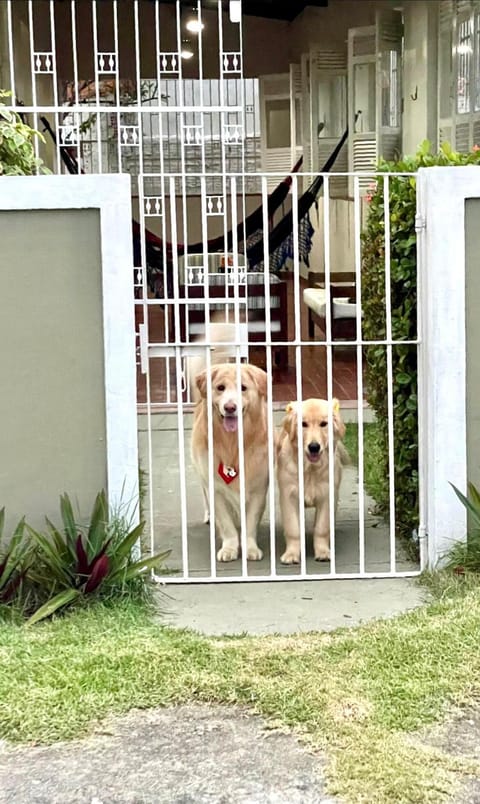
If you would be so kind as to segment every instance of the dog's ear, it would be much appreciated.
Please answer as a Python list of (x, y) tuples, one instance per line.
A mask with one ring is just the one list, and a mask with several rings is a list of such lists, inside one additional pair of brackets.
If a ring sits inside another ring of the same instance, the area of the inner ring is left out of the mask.
[(340, 411), (340, 406), (338, 398), (333, 398), (332, 402), (333, 420), (335, 434), (341, 439), (343, 439), (345, 435), (345, 425), (341, 416)]
[(283, 428), (287, 433), (290, 440), (294, 440), (296, 436), (298, 427), (298, 413), (297, 404), (294, 402), (290, 402), (286, 407), (286, 415), (282, 423)]
[(267, 376), (266, 372), (259, 368), (253, 365), (249, 365), (244, 367), (244, 369), (256, 386), (258, 391), (260, 395), (266, 398), (267, 396)]
[(196, 385), (199, 392), (202, 398), (206, 398), (207, 394), (207, 371), (206, 369), (196, 375), (195, 380)]

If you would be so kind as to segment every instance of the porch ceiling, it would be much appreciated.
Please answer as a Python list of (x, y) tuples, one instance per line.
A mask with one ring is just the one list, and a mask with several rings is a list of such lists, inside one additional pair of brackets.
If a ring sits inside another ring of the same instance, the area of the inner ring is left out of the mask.
[[(328, 0), (243, 0), (242, 5), (242, 10), (244, 15), (254, 16), (280, 20), (293, 21), (307, 6), (318, 7), (328, 7)], [(217, 0), (204, 0), (204, 7), (217, 7)], [(192, 7), (192, 0), (181, 0), (181, 4)], [(228, 0), (222, 0), (226, 11), (228, 11)], [(175, 0), (163, 0), (163, 2), (171, 3), (175, 2)]]

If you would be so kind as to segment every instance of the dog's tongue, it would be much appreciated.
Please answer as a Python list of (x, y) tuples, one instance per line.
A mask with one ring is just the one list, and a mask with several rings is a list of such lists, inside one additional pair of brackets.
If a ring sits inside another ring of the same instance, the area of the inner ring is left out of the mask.
[(237, 422), (238, 421), (236, 416), (225, 416), (223, 419), (223, 423), (224, 429), (228, 432), (237, 432)]

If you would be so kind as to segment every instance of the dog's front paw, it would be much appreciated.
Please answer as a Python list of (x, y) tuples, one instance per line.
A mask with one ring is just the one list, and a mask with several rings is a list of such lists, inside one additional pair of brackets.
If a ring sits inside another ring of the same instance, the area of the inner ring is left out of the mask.
[(260, 561), (263, 557), (263, 552), (256, 544), (248, 545), (247, 554), (247, 560), (252, 561)]
[(288, 548), (283, 554), (280, 559), (281, 563), (287, 565), (296, 564), (300, 564), (300, 554), (298, 550), (292, 548)]
[(320, 546), (315, 549), (315, 561), (330, 561), (330, 550), (328, 546)]
[(217, 553), (217, 560), (221, 562), (230, 562), (238, 559), (238, 547), (226, 546), (222, 546)]

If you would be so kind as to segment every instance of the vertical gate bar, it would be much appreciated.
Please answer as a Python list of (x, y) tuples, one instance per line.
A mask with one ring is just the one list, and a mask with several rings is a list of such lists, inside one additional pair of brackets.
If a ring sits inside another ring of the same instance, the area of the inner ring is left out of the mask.
[[(75, 106), (79, 108), (78, 79), (78, 60), (77, 45), (76, 22), (76, 0), (71, 0), (71, 17), (72, 39), (72, 52), (73, 62), (74, 84)], [(78, 129), (77, 152), (77, 170), (80, 175), (81, 172), (82, 151), (81, 148), (80, 121), (80, 113), (75, 111), (73, 118)]]
[[(207, 281), (204, 285), (205, 301), (205, 352), (207, 376), (209, 380), (206, 385), (207, 393), (207, 429), (208, 453), (208, 474), (209, 486), (208, 495), (209, 499), (210, 537), (210, 559), (211, 577), (216, 578), (215, 525), (215, 474), (214, 457), (212, 390), (210, 379), (211, 375), (211, 347), (210, 340), (211, 336), (209, 327), (210, 323), (210, 301), (208, 277), (207, 232), (206, 199), (206, 178), (203, 174), (200, 179), (201, 191), (201, 210), (203, 257), (206, 267), (204, 271), (204, 280), (207, 274)], [(186, 325), (188, 325), (187, 312), (185, 314)]]
[[(189, 574), (188, 555), (188, 534), (185, 466), (185, 453), (184, 430), (183, 407), (181, 387), (181, 374), (178, 369), (181, 358), (181, 346), (177, 343), (175, 347), (175, 358), (177, 386), (177, 413), (179, 448), (179, 470), (180, 492), (182, 560), (183, 577), (187, 578)], [(171, 235), (172, 239), (172, 254), (174, 281), (174, 292), (175, 302), (174, 311), (176, 332), (180, 331), (179, 291), (178, 272), (178, 255), (177, 234), (175, 178), (171, 177), (169, 180), (170, 202)]]
[[(118, 15), (117, 0), (113, 0), (113, 13), (114, 35), (115, 65), (115, 93), (117, 109), (116, 113), (117, 125), (117, 150), (118, 172), (123, 172), (122, 167), (122, 153), (120, 137), (121, 125), (120, 102), (120, 80), (119, 57), (118, 21)], [(143, 229), (139, 236), (143, 238)], [(143, 169), (139, 172), (143, 173)]]
[(50, 0), (49, 8), (50, 12), (50, 44), (52, 55), (52, 67), (53, 71), (52, 76), (54, 105), (57, 110), (54, 115), (55, 122), (56, 142), (57, 174), (61, 173), (60, 139), (59, 132), (59, 113), (58, 109), (59, 105), (58, 100), (57, 72), (56, 63), (56, 46), (55, 23), (54, 0)]
[[(147, 369), (145, 374), (146, 390), (147, 426), (148, 481), (149, 510), (150, 524), (150, 547), (152, 555), (155, 553), (154, 534), (154, 514), (153, 491), (153, 456), (152, 433), (151, 393), (150, 370), (150, 360), (148, 357), (148, 345), (150, 341), (149, 330), (149, 310), (147, 301), (147, 297), (146, 254), (144, 208), (143, 203), (139, 203), (140, 243), (142, 272), (142, 298), (143, 324), (145, 329), (147, 344)], [(143, 198), (144, 194), (143, 176), (138, 177), (140, 202)]]
[(361, 575), (365, 574), (365, 518), (364, 461), (364, 433), (363, 410), (363, 361), (361, 299), (361, 267), (362, 263), (361, 248), (361, 203), (359, 179), (358, 175), (354, 175), (354, 224), (355, 258), (356, 308), (356, 341), (357, 399), (358, 454), (358, 483), (359, 491), (358, 496), (359, 506), (359, 571)]
[[(231, 201), (232, 235), (233, 271), (234, 279), (234, 315), (236, 350), (237, 398), (242, 400), (241, 384), (241, 362), (239, 316), (240, 299), (239, 294), (239, 281), (237, 215), (237, 185), (235, 176), (231, 176)], [(243, 407), (240, 408), (238, 418), (238, 440), (240, 499), (240, 530), (242, 577), (248, 578), (247, 558), (248, 546), (248, 539), (246, 517), (245, 467), (244, 450)], [(247, 285), (245, 285), (245, 294), (247, 294)], [(227, 273), (225, 276), (227, 281)]]
[[(92, 21), (94, 53), (94, 72), (95, 94), (96, 118), (97, 151), (98, 167), (98, 173), (103, 173), (102, 148), (102, 142), (101, 119), (99, 100), (98, 44), (97, 33), (97, 0), (92, 0)], [(121, 136), (119, 132), (117, 136)]]
[(298, 174), (294, 174), (292, 185), (292, 213), (293, 235), (293, 267), (294, 289), (295, 354), (296, 368), (296, 396), (298, 404), (296, 409), (298, 442), (298, 478), (300, 541), (300, 575), (306, 578), (305, 511), (304, 484), (304, 458), (302, 432), (302, 407), (303, 399), (302, 366), (301, 328), (300, 309), (300, 278), (299, 255), (298, 189)]
[[(161, 109), (161, 95), (160, 46), (160, 29), (159, 0), (155, 0), (155, 31), (158, 108), (159, 142), (160, 180), (162, 212), (161, 224), (162, 232), (162, 263), (164, 310), (164, 339), (166, 343), (170, 342), (170, 316), (171, 302), (168, 291), (168, 264), (167, 241), (166, 211), (167, 207), (165, 189), (165, 166), (163, 146), (163, 115)], [(166, 401), (170, 403), (171, 397), (170, 374), (170, 357), (165, 357), (164, 364), (166, 379)], [(168, 124), (168, 112), (167, 114), (167, 126)], [(191, 390), (187, 388), (187, 394)]]
[[(242, 185), (242, 203), (243, 225), (244, 244), (245, 256), (246, 254), (246, 189), (245, 164), (246, 123), (245, 100), (245, 90), (243, 72), (243, 9), (240, 15), (240, 22), (238, 23), (239, 35), (239, 48), (241, 63), (240, 77), (237, 81), (236, 85), (238, 88), (238, 81), (240, 82), (241, 130), (240, 132), (241, 140), (241, 163)], [(236, 104), (238, 103), (238, 89), (235, 100)], [(247, 317), (248, 315), (248, 302), (247, 304)]]
[[(35, 70), (35, 61), (34, 50), (35, 50), (34, 39), (33, 1), (29, 0), (28, 5), (29, 31), (30, 54), (32, 87), (32, 101), (35, 111), (33, 112), (34, 124), (34, 129), (38, 131), (38, 115), (37, 94)], [(34, 137), (34, 147), (35, 157), (39, 159), (39, 141), (38, 137)], [(36, 172), (38, 175), (39, 169), (37, 166)]]
[[(201, 109), (200, 117), (202, 137), (201, 138), (201, 172), (205, 175), (206, 171), (205, 148), (205, 116), (204, 97), (203, 74), (203, 35), (201, 26), (198, 32), (198, 52), (199, 74), (200, 105)], [(201, 0), (199, 0), (197, 4), (197, 18), (200, 25), (202, 21), (201, 6)]]
[(390, 190), (389, 177), (387, 173), (383, 179), (384, 209), (384, 230), (385, 244), (384, 248), (385, 262), (386, 341), (387, 372), (387, 403), (389, 460), (389, 521), (390, 543), (390, 570), (394, 574), (396, 566), (396, 557), (395, 553), (396, 541), (395, 537), (396, 525), (395, 496), (395, 473), (393, 402), (393, 372), (392, 349), (392, 324), (391, 301), (391, 251), (390, 228), (390, 213), (389, 194)]
[(139, 23), (138, 0), (134, 0), (134, 28), (135, 50), (136, 92), (137, 90), (137, 121), (139, 141), (138, 149), (139, 157), (139, 172), (143, 175), (144, 171), (143, 158), (143, 119), (141, 97), (141, 83), (140, 40)]
[[(263, 239), (264, 245), (264, 281), (266, 328), (266, 358), (267, 380), (267, 422), (268, 444), (269, 488), (270, 538), (270, 571), (272, 576), (276, 576), (276, 567), (275, 498), (275, 473), (274, 454), (275, 432), (273, 418), (272, 356), (270, 280), (269, 266), (270, 260), (268, 230), (269, 232), (267, 178), (264, 174), (261, 178), (263, 225), (263, 232), (266, 233)], [(246, 254), (246, 242), (245, 244), (245, 256)]]
[[(218, 0), (218, 20), (219, 42), (219, 102), (221, 109), (219, 116), (219, 136), (221, 151), (221, 176), (224, 211), (223, 219), (224, 223), (224, 252), (225, 274), (225, 280), (227, 283), (228, 267), (228, 229), (227, 206), (228, 191), (227, 190), (227, 179), (226, 148), (224, 135), (226, 115), (225, 114), (225, 98), (224, 85), (225, 79), (223, 73), (222, 61), (223, 47), (223, 13), (222, 0)], [(229, 316), (229, 307), (227, 304), (226, 308), (227, 320)]]
[(15, 76), (15, 68), (14, 64), (15, 60), (15, 54), (13, 38), (13, 25), (11, 4), (12, 0), (8, 0), (7, 5), (7, 17), (8, 39), (9, 60), (10, 70), (10, 89), (12, 93), (12, 103), (17, 106)]
[(328, 453), (329, 501), (330, 554), (330, 575), (336, 572), (335, 510), (335, 492), (334, 483), (335, 465), (333, 419), (333, 357), (331, 312), (332, 308), (330, 301), (331, 290), (330, 285), (331, 260), (330, 243), (330, 199), (329, 176), (325, 173), (324, 178), (323, 207), (325, 280), (326, 346), (327, 389), (328, 411), (328, 439), (329, 449)]
[[(187, 194), (186, 167), (185, 154), (184, 131), (186, 122), (185, 105), (185, 81), (183, 78), (183, 69), (181, 55), (182, 46), (181, 39), (181, 5), (180, 0), (176, 0), (176, 33), (178, 60), (178, 97), (179, 105), (182, 110), (179, 115), (175, 115), (177, 134), (178, 136), (178, 119), (180, 116), (180, 137), (176, 139), (180, 144), (181, 180), (182, 215), (183, 219), (183, 238), (184, 248), (183, 252), (184, 270), (184, 278), (185, 296), (188, 292), (187, 280), (188, 274), (188, 217)], [(189, 343), (189, 309), (187, 304), (184, 309), (185, 329), (185, 340)], [(180, 340), (180, 330), (175, 324), (175, 340)], [(170, 372), (170, 359), (167, 357), (167, 367), (168, 375)], [(208, 369), (210, 372), (210, 364), (208, 361)]]

